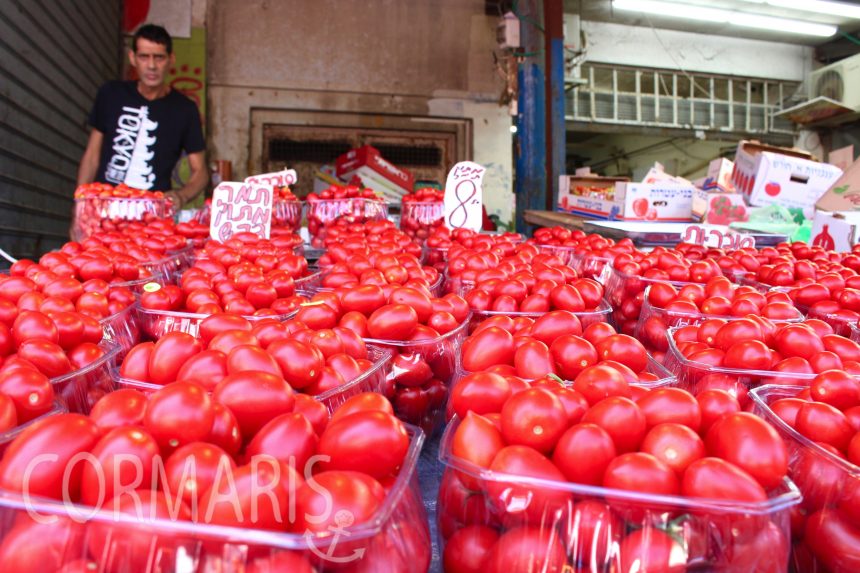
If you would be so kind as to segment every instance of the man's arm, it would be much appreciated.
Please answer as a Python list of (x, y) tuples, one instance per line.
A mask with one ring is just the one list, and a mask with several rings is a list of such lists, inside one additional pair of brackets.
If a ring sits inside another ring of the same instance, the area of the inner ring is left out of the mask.
[(95, 181), (98, 168), (103, 140), (103, 133), (97, 129), (93, 128), (90, 133), (89, 139), (85, 150), (80, 162), (77, 177), (77, 185), (89, 183)]
[(205, 158), (205, 151), (200, 151), (188, 155), (189, 166), (191, 171), (191, 175), (184, 187), (177, 191), (172, 191), (165, 194), (173, 197), (177, 209), (194, 200), (206, 187), (209, 181), (209, 176)]

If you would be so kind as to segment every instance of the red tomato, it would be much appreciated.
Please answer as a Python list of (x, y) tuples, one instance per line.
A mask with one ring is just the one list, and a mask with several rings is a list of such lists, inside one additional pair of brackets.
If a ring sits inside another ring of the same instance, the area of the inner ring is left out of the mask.
[(508, 444), (516, 444), (529, 446), (545, 454), (551, 452), (568, 425), (567, 413), (560, 399), (549, 391), (541, 388), (532, 388), (509, 397), (501, 410), (502, 434)]
[(708, 388), (700, 391), (695, 395), (701, 412), (701, 420), (700, 433), (706, 435), (707, 432), (715, 422), (724, 416), (732, 413), (739, 412), (741, 408), (736, 398), (726, 390), (715, 388)]
[(198, 384), (191, 382), (175, 382), (158, 390), (150, 396), (145, 409), (143, 422), (144, 426), (152, 435), (163, 450), (171, 451), (182, 445), (205, 439), (209, 434), (214, 421), (214, 412), (212, 400), (204, 388)]
[(680, 490), (678, 478), (673, 470), (663, 462), (651, 454), (639, 452), (621, 454), (609, 463), (606, 469), (603, 480), (603, 487), (612, 488), (623, 490), (664, 495), (677, 495)]
[[(212, 427), (206, 441), (223, 449), (230, 455), (235, 457), (238, 453), (242, 445), (243, 441), (242, 434), (235, 416), (228, 408), (215, 400), (213, 407), (215, 416)], [(314, 401), (317, 405), (321, 403)]]
[(565, 549), (557, 537), (551, 533), (550, 529), (543, 527), (519, 527), (505, 532), (494, 545), (488, 557), (480, 570), (489, 573), (506, 573), (512, 571), (525, 571), (547, 573), (562, 573), (568, 567)]
[(178, 373), (185, 362), (203, 350), (202, 342), (189, 334), (177, 331), (168, 333), (161, 337), (152, 349), (148, 362), (149, 381), (159, 385), (163, 385), (175, 381)]
[(706, 443), (710, 454), (731, 462), (748, 473), (767, 489), (773, 488), (780, 484), (788, 470), (788, 454), (785, 444), (774, 428), (757, 416), (743, 411), (725, 416), (713, 424), (707, 434)]
[(309, 420), (303, 414), (292, 412), (274, 418), (261, 428), (247, 446), (245, 453), (246, 459), (251, 460), (254, 456), (261, 455), (270, 456), (285, 464), (292, 466), (302, 475), (307, 475), (310, 470), (307, 463), (316, 451), (319, 440)]
[(267, 423), (281, 414), (292, 412), (295, 404), (294, 392), (283, 378), (268, 373), (250, 371), (227, 376), (216, 387), (213, 393), (213, 398), (231, 410), (237, 421), (244, 440), (249, 441)]
[(619, 396), (611, 396), (596, 403), (586, 412), (582, 419), (582, 423), (594, 423), (606, 430), (612, 438), (618, 453), (622, 453), (634, 451), (638, 448), (647, 431), (647, 425), (645, 416), (635, 402), (627, 398)]
[(681, 424), (690, 428), (694, 431), (699, 431), (702, 416), (699, 404), (694, 396), (687, 391), (677, 388), (659, 388), (649, 392), (637, 401), (637, 404), (645, 416), (649, 429), (659, 424), (670, 422)]
[(499, 534), (492, 528), (482, 525), (471, 525), (458, 530), (446, 541), (444, 552), (442, 557), (445, 571), (449, 573), (482, 573), (484, 564), (490, 552), (495, 545), (499, 538)]
[(789, 324), (778, 331), (775, 337), (775, 349), (784, 357), (799, 356), (808, 360), (814, 354), (826, 350), (821, 339), (813, 330), (806, 326), (799, 324)]
[(583, 338), (569, 333), (558, 337), (551, 343), (550, 350), (559, 374), (566, 380), (574, 380), (585, 369), (598, 363), (597, 351), (592, 344)]
[(662, 423), (651, 428), (644, 438), (640, 448), (642, 452), (651, 454), (671, 468), (681, 477), (688, 466), (693, 462), (705, 456), (705, 446), (703, 441), (690, 427), (676, 423)]
[[(28, 491), (30, 495), (38, 495), (62, 501), (65, 487), (70, 499), (78, 500), (84, 463), (73, 466), (67, 481), (63, 480), (67, 464), (75, 455), (91, 451), (100, 437), (100, 430), (90, 418), (77, 414), (61, 414), (44, 418), (25, 429), (7, 448), (0, 463), (0, 487), (15, 492)], [(44, 458), (37, 464), (33, 462), (37, 457), (55, 455), (55, 459)], [(25, 475), (29, 478), (25, 483)]]
[(553, 461), (567, 479), (572, 482), (598, 486), (602, 484), (603, 476), (608, 465), (617, 455), (615, 445), (609, 433), (597, 424), (587, 423), (581, 423), (570, 427), (559, 439), (553, 454)]
[(797, 413), (795, 427), (801, 434), (814, 441), (829, 444), (844, 452), (854, 434), (854, 430), (843, 413), (828, 404), (816, 402), (807, 402), (800, 407)]
[(500, 413), (504, 405), (512, 393), (510, 382), (503, 376), (489, 372), (475, 372), (465, 376), (456, 383), (451, 392), (451, 405), (454, 412), (461, 418), (465, 417), (468, 411), (473, 411), (478, 414)]
[(636, 339), (624, 334), (616, 334), (607, 337), (599, 342), (596, 347), (598, 355), (601, 360), (611, 360), (619, 362), (627, 366), (635, 372), (640, 372), (646, 370), (648, 363), (648, 357), (647, 352), (643, 345)]
[[(351, 515), (351, 525), (359, 525), (369, 520), (384, 501), (385, 492), (382, 486), (373, 478), (359, 472), (349, 471), (323, 471), (314, 476), (314, 484), (309, 481), (299, 487), (296, 493), (295, 502), (297, 520), (293, 530), (299, 532), (323, 533), (330, 531), (329, 527), (338, 527), (343, 515)], [(353, 552), (347, 543), (341, 543), (333, 553), (336, 557), (339, 552), (348, 555)]]
[(360, 411), (346, 416), (336, 421), (330, 422), (320, 437), (317, 453), (330, 458), (325, 464), (326, 470), (360, 471), (377, 478), (384, 477), (393, 473), (402, 464), (409, 446), (409, 437), (402, 423), (390, 413), (376, 411)]
[(213, 524), (279, 531), (283, 531), (288, 525), (289, 512), (288, 483), (299, 484), (300, 477), (289, 471), (285, 474), (284, 467), (271, 458), (258, 458), (250, 464), (242, 466), (232, 472), (232, 480), (222, 478), (218, 480), (203, 494), (199, 504), (200, 521)]
[[(845, 410), (860, 404), (860, 383), (853, 377), (841, 370), (834, 369), (820, 373), (813, 379), (810, 385), (810, 395), (812, 399), (828, 404), (840, 410)], [(825, 353), (820, 353), (815, 356), (820, 356)]]
[(382, 307), (373, 312), (368, 319), (368, 332), (372, 338), (380, 340), (393, 340), (400, 341), (409, 339), (418, 324), (418, 315), (413, 308), (404, 304), (390, 304)]
[(10, 399), (14, 405), (15, 415), (18, 424), (22, 424), (44, 414), (52, 408), (55, 396), (54, 390), (47, 376), (38, 371), (31, 368), (21, 368), (1, 373), (0, 376), (0, 393)]
[(517, 347), (514, 358), (514, 365), (517, 371), (517, 375), (525, 379), (534, 379), (542, 377), (546, 375), (555, 373), (555, 364), (549, 348), (544, 343), (537, 340), (527, 340)]
[(462, 346), (462, 365), (464, 370), (471, 372), (478, 372), (498, 364), (508, 364), (513, 365), (516, 351), (514, 340), (510, 332), (497, 327), (491, 327), (482, 330), (466, 339)]
[(236, 465), (230, 455), (217, 445), (200, 442), (193, 442), (180, 447), (167, 458), (164, 468), (164, 474), (167, 480), (161, 486), (170, 500), (180, 499), (190, 507), (196, 509), (202, 497), (215, 483), (220, 471), (222, 480), (236, 469)]
[(805, 534), (806, 542), (815, 557), (821, 561), (830, 571), (855, 571), (860, 570), (860, 530), (846, 522), (838, 512), (826, 508), (809, 516), (806, 523)]
[[(0, 561), (5, 571), (20, 573), (42, 573), (46, 571), (66, 571), (67, 563), (71, 556), (86, 554), (85, 541), (87, 525), (73, 521), (67, 517), (60, 516), (48, 523), (43, 523), (22, 514), (14, 523), (9, 525), (9, 530), (5, 532), (0, 548)], [(33, 547), (39, 547), (39, 551), (34, 551)]]
[(686, 571), (687, 559), (687, 550), (673, 537), (660, 529), (648, 526), (633, 531), (623, 539), (618, 549), (620, 564), (619, 572), (630, 573), (638, 572), (681, 573)]
[(599, 364), (585, 368), (574, 380), (574, 389), (582, 394), (592, 406), (607, 397), (614, 396), (630, 397), (631, 393), (628, 383), (619, 371), (609, 366)]
[(108, 431), (90, 452), (95, 459), (92, 463), (84, 463), (81, 479), (81, 503), (97, 507), (104, 501), (113, 499), (117, 492), (126, 492), (142, 484), (151, 484), (153, 476), (153, 462), (159, 454), (159, 447), (152, 435), (141, 427), (133, 426), (123, 426)]
[[(499, 511), (515, 519), (538, 523), (553, 513), (567, 507), (571, 500), (571, 494), (562, 490), (547, 488), (525, 483), (514, 483), (503, 481), (491, 481), (486, 483), (490, 503)], [(526, 446), (515, 445), (502, 448), (494, 458), (489, 468), (493, 472), (553, 481), (564, 481), (564, 476), (550, 460), (532, 448)], [(523, 500), (523, 503), (513, 504), (507, 502), (512, 499)]]
[[(488, 468), (496, 455), (506, 444), (501, 433), (494, 423), (486, 418), (470, 411), (459, 425), (453, 436), (451, 447), (451, 452), (453, 456), (471, 463), (480, 468)], [(476, 489), (480, 487), (476, 480), (465, 474), (461, 474), (460, 479), (468, 486)]]
[(698, 497), (716, 500), (724, 500), (756, 503), (765, 501), (768, 497), (761, 485), (749, 474), (735, 465), (720, 458), (705, 457), (690, 464), (684, 474), (681, 486), (681, 494), (690, 497)]

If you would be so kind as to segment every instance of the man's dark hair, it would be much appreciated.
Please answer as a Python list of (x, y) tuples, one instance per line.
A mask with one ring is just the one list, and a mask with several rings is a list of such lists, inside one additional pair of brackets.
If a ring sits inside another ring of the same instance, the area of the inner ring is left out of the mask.
[(139, 38), (142, 38), (152, 42), (166, 46), (168, 55), (172, 53), (172, 40), (170, 35), (163, 27), (152, 24), (147, 24), (140, 27), (135, 33), (133, 39), (133, 50), (137, 52), (137, 42)]

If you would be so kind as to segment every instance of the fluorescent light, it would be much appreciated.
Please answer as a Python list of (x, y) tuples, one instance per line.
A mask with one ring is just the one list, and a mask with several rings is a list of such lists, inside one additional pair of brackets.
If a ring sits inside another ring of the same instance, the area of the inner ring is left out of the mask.
[[(775, 32), (783, 32), (824, 37), (833, 36), (839, 30), (836, 26), (758, 15), (745, 12), (708, 8), (696, 5), (674, 3), (657, 0), (613, 0), (612, 5), (615, 9), (655, 14), (663, 16), (712, 22), (717, 23), (727, 23), (734, 26), (762, 29)], [(787, 1), (792, 0), (767, 0), (768, 2)]]
[(748, 0), (746, 1), (757, 3), (765, 3), (770, 5), (808, 12), (831, 15), (839, 17), (860, 19), (860, 6), (852, 4), (827, 0)]

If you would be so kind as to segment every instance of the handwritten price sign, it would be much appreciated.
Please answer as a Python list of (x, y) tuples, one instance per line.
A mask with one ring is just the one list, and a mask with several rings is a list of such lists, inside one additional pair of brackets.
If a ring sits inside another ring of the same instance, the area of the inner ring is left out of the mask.
[(691, 225), (686, 228), (682, 234), (682, 242), (700, 245), (710, 248), (720, 248), (728, 250), (736, 250), (746, 248), (755, 248), (755, 239), (753, 236), (742, 234), (725, 227)]
[(482, 180), (487, 169), (473, 162), (465, 161), (456, 164), (449, 173), (446, 183), (444, 198), (444, 218), (447, 226), (452, 229), (462, 228), (480, 231), (482, 227)]
[(250, 176), (245, 179), (245, 183), (249, 183), (277, 187), (283, 187), (293, 185), (297, 182), (297, 175), (295, 170), (291, 169), (285, 169), (285, 170), (278, 172), (254, 175)]
[(271, 186), (237, 182), (223, 182), (214, 189), (211, 207), (210, 230), (210, 238), (223, 242), (230, 239), (234, 233), (243, 232), (250, 232), (267, 239), (270, 235), (274, 193)]

